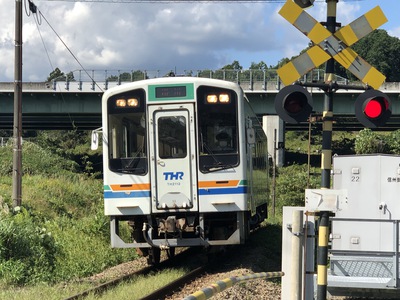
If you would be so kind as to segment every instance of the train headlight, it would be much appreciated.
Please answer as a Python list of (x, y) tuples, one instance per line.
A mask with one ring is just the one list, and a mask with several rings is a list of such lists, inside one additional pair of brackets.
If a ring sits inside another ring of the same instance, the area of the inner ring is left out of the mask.
[(207, 95), (206, 99), (207, 103), (213, 104), (218, 102), (218, 98), (217, 95), (213, 94), (209, 95)]
[(125, 107), (127, 104), (125, 99), (117, 99), (116, 102), (116, 106), (119, 107)]
[(219, 102), (222, 103), (229, 103), (230, 101), (230, 95), (226, 93), (223, 93), (219, 95)]
[(138, 107), (139, 105), (139, 100), (136, 98), (131, 98), (127, 99), (127, 105), (131, 107)]
[(206, 100), (207, 103), (210, 104), (222, 103), (223, 104), (230, 103), (230, 95), (227, 93), (222, 93), (220, 94), (211, 94), (207, 95)]

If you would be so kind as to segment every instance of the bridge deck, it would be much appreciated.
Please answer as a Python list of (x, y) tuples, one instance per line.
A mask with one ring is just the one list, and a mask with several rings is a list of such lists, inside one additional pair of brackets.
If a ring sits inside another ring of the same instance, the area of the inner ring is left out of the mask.
[[(23, 83), (23, 97), (22, 101), (23, 129), (67, 129), (77, 127), (81, 129), (93, 129), (101, 127), (101, 97), (105, 90), (128, 82), (108, 81), (99, 81), (95, 82), (89, 81), (55, 81), (51, 82), (29, 82)], [(250, 80), (238, 80), (240, 84), (252, 105), (257, 115), (275, 115), (274, 100), (281, 87), (278, 80), (260, 76)], [(358, 129), (362, 128), (354, 116), (354, 101), (362, 91), (358, 90), (338, 90), (334, 95), (334, 113), (337, 129)], [(0, 129), (13, 129), (14, 83), (0, 83)], [(382, 130), (391, 130), (400, 128), (400, 82), (393, 82), (382, 85), (380, 90), (386, 93), (392, 100), (392, 117)], [(313, 96), (315, 116), (320, 115), (323, 109), (324, 90), (316, 88), (309, 89)], [(307, 128), (307, 124), (300, 124), (301, 127)], [(288, 126), (288, 128), (299, 128), (299, 126)]]

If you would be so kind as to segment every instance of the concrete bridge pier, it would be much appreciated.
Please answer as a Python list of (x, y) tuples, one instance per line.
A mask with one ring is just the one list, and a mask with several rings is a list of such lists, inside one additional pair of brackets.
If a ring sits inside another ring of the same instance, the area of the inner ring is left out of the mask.
[(263, 117), (262, 123), (263, 125), (263, 129), (266, 134), (268, 138), (268, 151), (269, 155), (273, 158), (273, 163), (278, 167), (282, 167), (284, 164), (284, 148), (285, 130), (285, 126), (284, 121), (279, 118), (279, 116), (269, 115)]

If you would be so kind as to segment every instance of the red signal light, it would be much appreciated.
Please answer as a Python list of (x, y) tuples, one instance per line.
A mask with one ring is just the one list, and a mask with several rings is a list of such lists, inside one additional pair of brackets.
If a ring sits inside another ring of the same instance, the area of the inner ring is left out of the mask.
[(365, 106), (364, 113), (370, 118), (376, 118), (380, 116), (382, 112), (382, 107), (380, 103), (375, 99), (371, 99), (373, 100), (368, 101)]
[(375, 128), (384, 125), (391, 116), (391, 103), (389, 97), (383, 93), (379, 91), (375, 90), (368, 90), (362, 94), (358, 97), (355, 103), (355, 113), (360, 123), (369, 128)]
[(372, 99), (368, 101), (365, 105), (364, 112), (369, 118), (378, 118), (385, 111), (389, 108), (389, 103), (387, 99), (382, 97), (377, 97), (379, 98)]

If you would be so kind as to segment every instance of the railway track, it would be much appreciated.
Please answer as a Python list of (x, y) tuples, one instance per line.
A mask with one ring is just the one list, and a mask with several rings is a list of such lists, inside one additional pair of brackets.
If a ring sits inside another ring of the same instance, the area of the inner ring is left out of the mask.
[[(172, 259), (167, 259), (154, 266), (148, 266), (134, 272), (120, 276), (116, 278), (71, 296), (64, 300), (76, 300), (83, 299), (91, 295), (100, 295), (106, 292), (121, 283), (126, 282), (138, 276), (143, 275), (145, 276), (153, 273), (157, 271), (173, 267), (179, 267), (183, 265), (188, 266), (187, 260), (193, 261), (194, 255), (200, 255), (196, 248), (191, 248), (176, 255)], [(201, 265), (199, 259), (197, 264), (191, 267), (191, 271), (180, 278), (176, 280), (146, 296), (142, 299), (152, 300), (161, 299), (166, 295), (172, 292), (187, 282), (194, 279), (207, 269), (205, 264)]]
[[(149, 300), (166, 299), (171, 300), (182, 299), (187, 296), (225, 278), (238, 277), (254, 273), (279, 270), (280, 264), (280, 257), (276, 257), (276, 253), (270, 248), (266, 248), (262, 241), (275, 238), (278, 229), (271, 225), (267, 231), (267, 228), (262, 228), (253, 232), (251, 241), (245, 245), (240, 245), (228, 247), (226, 251), (215, 256), (211, 259), (205, 258), (205, 253), (202, 248), (190, 248), (183, 252), (177, 253), (172, 260), (164, 260), (156, 267), (147, 267), (135, 272), (120, 277), (68, 298), (65, 300), (83, 299), (91, 294), (99, 295), (107, 293), (119, 283), (128, 281), (138, 276), (156, 272), (164, 269), (173, 268), (182, 268), (183, 266), (190, 271), (180, 278), (145, 296), (142, 296), (141, 300)], [(274, 300), (279, 298), (280, 294), (280, 285), (267, 280), (257, 281), (239, 285), (226, 291), (230, 295), (234, 295), (233, 299), (249, 299), (254, 296), (259, 299)], [(239, 292), (243, 297), (237, 296)], [(240, 288), (246, 286), (248, 288)]]
[(149, 266), (132, 273), (126, 274), (117, 278), (111, 280), (84, 291), (80, 293), (74, 295), (64, 299), (67, 300), (75, 300), (82, 299), (92, 294), (98, 295), (103, 293), (109, 289), (114, 287), (118, 284), (131, 279), (137, 276), (142, 275), (146, 275), (155, 270), (157, 269), (153, 266)]
[(149, 300), (164, 299), (166, 295), (170, 295), (175, 291), (181, 287), (186, 283), (191, 281), (195, 279), (206, 271), (207, 267), (208, 266), (201, 266), (199, 267), (194, 269), (190, 272), (186, 274), (178, 279), (161, 288), (146, 296), (141, 298), (140, 300)]

